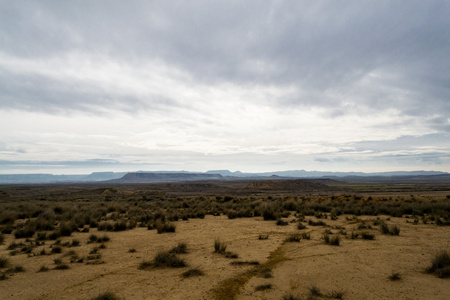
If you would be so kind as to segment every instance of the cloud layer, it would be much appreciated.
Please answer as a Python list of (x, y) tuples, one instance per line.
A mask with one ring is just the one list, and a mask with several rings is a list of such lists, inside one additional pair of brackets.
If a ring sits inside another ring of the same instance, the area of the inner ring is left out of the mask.
[(90, 162), (109, 162), (92, 164), (93, 170), (117, 168), (189, 169), (200, 170), (223, 168), (257, 171), (288, 169), (302, 169), (372, 171), (426, 169), (450, 171), (450, 34), (450, 3), (443, 1), (353, 1), (342, 3), (334, 1), (188, 1), (79, 1), (75, 2), (43, 1), (37, 3), (15, 1), (0, 3), (0, 159), (3, 163), (2, 173), (43, 170), (59, 163), (73, 171), (76, 163), (85, 171)]

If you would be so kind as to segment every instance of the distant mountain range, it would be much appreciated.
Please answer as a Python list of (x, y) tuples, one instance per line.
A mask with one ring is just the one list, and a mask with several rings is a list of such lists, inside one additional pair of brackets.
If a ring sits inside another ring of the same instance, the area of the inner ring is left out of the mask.
[(369, 173), (357, 172), (335, 172), (313, 171), (297, 170), (255, 173), (232, 172), (228, 170), (211, 170), (203, 173), (199, 172), (179, 171), (160, 171), (116, 172), (96, 172), (84, 175), (64, 175), (42, 174), (14, 174), (0, 175), (0, 184), (34, 184), (57, 183), (84, 183), (95, 182), (124, 183), (165, 182), (199, 181), (212, 180), (253, 179), (266, 179), (313, 178), (330, 178), (340, 180), (348, 180), (352, 181), (365, 180), (375, 177), (379, 179), (393, 177), (414, 177), (421, 178), (429, 176), (443, 178), (448, 178), (449, 173), (436, 171), (407, 171)]

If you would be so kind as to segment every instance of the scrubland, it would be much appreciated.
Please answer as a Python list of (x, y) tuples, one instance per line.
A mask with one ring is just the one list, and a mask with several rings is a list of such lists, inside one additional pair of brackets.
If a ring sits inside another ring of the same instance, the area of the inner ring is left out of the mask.
[(261, 184), (251, 185), (252, 189), (226, 189), (208, 184), (162, 185), (106, 186), (0, 186), (0, 290), (2, 299), (450, 299), (450, 192), (446, 190), (415, 189), (405, 191), (353, 189), (347, 187), (307, 189), (303, 183), (296, 190), (291, 181), (287, 190)]

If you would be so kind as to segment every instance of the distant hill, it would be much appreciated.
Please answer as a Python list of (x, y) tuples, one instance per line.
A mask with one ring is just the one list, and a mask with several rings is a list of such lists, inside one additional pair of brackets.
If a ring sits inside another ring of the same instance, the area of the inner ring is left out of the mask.
[(214, 180), (218, 180), (223, 179), (223, 176), (216, 174), (194, 173), (128, 173), (119, 179), (111, 180), (108, 182), (121, 183), (151, 183), (172, 182), (195, 181)]
[(0, 184), (36, 184), (59, 183), (109, 182), (127, 183), (138, 182), (177, 182), (197, 180), (197, 181), (208, 180), (263, 180), (268, 179), (272, 180), (285, 179), (305, 178), (312, 179), (324, 179), (328, 178), (337, 180), (352, 181), (362, 181), (373, 180), (377, 181), (390, 180), (448, 180), (449, 173), (436, 171), (387, 172), (375, 173), (349, 172), (335, 172), (313, 171), (297, 170), (270, 172), (254, 173), (232, 172), (228, 170), (211, 170), (203, 173), (199, 172), (179, 171), (140, 171), (128, 173), (124, 172), (95, 172), (90, 174), (78, 175), (29, 174), (10, 174), (0, 175)]

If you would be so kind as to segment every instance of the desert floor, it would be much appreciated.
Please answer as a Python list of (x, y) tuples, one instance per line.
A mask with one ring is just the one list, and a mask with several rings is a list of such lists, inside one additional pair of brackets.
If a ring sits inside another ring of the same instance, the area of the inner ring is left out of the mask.
[[(280, 299), (289, 294), (305, 299), (310, 295), (309, 289), (315, 285), (324, 295), (316, 299), (324, 299), (333, 293), (343, 292), (343, 299), (450, 299), (450, 279), (442, 279), (425, 272), (435, 254), (440, 250), (448, 250), (450, 246), (450, 226), (437, 226), (433, 224), (412, 224), (413, 219), (378, 216), (389, 225), (397, 224), (401, 230), (399, 236), (383, 235), (373, 222), (377, 217), (357, 217), (341, 215), (338, 220), (322, 219), (328, 226), (311, 226), (306, 223), (307, 229), (299, 230), (294, 222), (284, 226), (277, 226), (274, 221), (264, 221), (261, 217), (229, 219), (225, 216), (208, 216), (204, 218), (176, 222), (176, 232), (159, 234), (154, 230), (140, 228), (119, 232), (99, 232), (92, 228), (89, 233), (74, 233), (69, 237), (62, 238), (62, 242), (78, 239), (81, 243), (79, 247), (64, 248), (61, 254), (44, 255), (20, 254), (10, 256), (7, 247), (13, 240), (13, 235), (5, 235), (5, 242), (0, 247), (0, 255), (8, 258), (11, 266), (22, 265), (26, 271), (12, 274), (5, 280), (0, 281), (0, 299), (89, 299), (106, 291), (112, 292), (122, 299)], [(189, 253), (177, 255), (186, 261), (189, 266), (182, 268), (150, 268), (143, 270), (138, 269), (141, 262), (152, 260), (158, 251), (170, 249), (181, 242), (187, 243)], [(68, 251), (73, 250), (81, 257), (87, 257), (92, 249), (100, 244), (87, 243), (91, 234), (106, 235), (111, 239), (105, 243), (106, 249), (99, 249), (100, 257), (99, 264), (69, 263)], [(375, 235), (375, 240), (355, 239), (350, 238), (352, 232), (362, 232), (356, 228), (364, 221), (374, 229), (361, 230)], [(234, 260), (213, 252), (215, 239), (219, 239), (227, 244), (227, 250), (238, 255)], [(324, 244), (323, 232), (328, 229), (336, 236), (341, 231), (341, 242), (339, 246)], [(311, 240), (303, 239), (299, 242), (284, 242), (292, 233), (310, 232)], [(198, 268), (204, 272), (203, 276), (184, 278), (180, 274), (191, 268)], [(55, 270), (54, 258), (59, 258), (70, 266), (65, 270)], [(32, 252), (37, 254), (44, 248), (49, 254), (53, 241), (47, 241)], [(260, 265), (231, 265), (233, 261), (247, 262), (258, 261)], [(270, 269), (272, 277), (264, 279), (261, 275), (262, 269)], [(387, 277), (399, 272), (401, 279), (394, 282)], [(259, 286), (271, 284), (270, 288), (261, 291), (255, 290)], [(36, 272), (44, 265), (50, 269), (46, 272)], [(268, 239), (259, 239), (259, 235), (268, 235)], [(305, 220), (316, 220), (313, 216)], [(128, 252), (134, 248), (137, 252)], [(283, 220), (291, 221), (292, 217)]]

